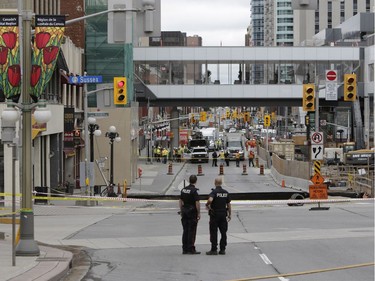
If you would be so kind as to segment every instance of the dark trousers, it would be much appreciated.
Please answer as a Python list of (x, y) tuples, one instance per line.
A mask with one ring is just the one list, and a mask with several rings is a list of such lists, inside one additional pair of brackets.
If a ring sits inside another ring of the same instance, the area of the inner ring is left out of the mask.
[(182, 243), (183, 252), (194, 252), (195, 250), (195, 244), (197, 225), (198, 220), (197, 222), (196, 215), (195, 218), (188, 218), (183, 216), (181, 219), (182, 224), (183, 228)]
[(212, 165), (213, 166), (215, 166), (216, 168), (217, 164), (217, 158), (213, 158), (212, 162), (213, 160)]
[(249, 168), (252, 164), (253, 167), (255, 167), (253, 160), (253, 158), (249, 158)]
[(218, 241), (218, 231), (219, 229), (221, 235), (220, 244), (220, 250), (225, 250), (227, 245), (227, 236), (228, 224), (226, 216), (226, 212), (219, 212), (221, 213), (216, 212), (215, 215), (210, 215), (209, 228), (210, 234), (211, 250), (213, 251), (217, 251)]
[(240, 159), (237, 159), (236, 157), (236, 167), (239, 167), (240, 165)]

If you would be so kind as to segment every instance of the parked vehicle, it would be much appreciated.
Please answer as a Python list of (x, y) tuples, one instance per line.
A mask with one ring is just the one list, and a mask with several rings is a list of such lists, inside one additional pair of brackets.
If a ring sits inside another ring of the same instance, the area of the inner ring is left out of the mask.
[(208, 149), (205, 147), (194, 147), (191, 151), (191, 155), (190, 162), (195, 163), (193, 162), (202, 163), (204, 162), (207, 163), (209, 162), (209, 156)]
[(225, 136), (225, 147), (229, 154), (229, 159), (231, 160), (235, 160), (235, 156), (238, 151), (240, 154), (240, 160), (244, 160), (245, 159), (244, 146), (244, 137), (242, 133), (227, 133)]

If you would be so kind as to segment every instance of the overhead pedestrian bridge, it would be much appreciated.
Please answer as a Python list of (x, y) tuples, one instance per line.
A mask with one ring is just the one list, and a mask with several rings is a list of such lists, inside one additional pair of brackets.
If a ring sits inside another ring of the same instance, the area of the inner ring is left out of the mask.
[[(345, 73), (350, 73), (360, 65), (360, 47), (346, 47), (330, 46), (328, 47), (135, 47), (133, 52), (136, 95), (137, 100), (141, 102), (149, 102), (151, 106), (221, 106), (225, 105), (240, 106), (261, 106), (268, 105), (291, 106), (301, 106), (302, 88), (303, 83), (313, 83), (320, 86), (319, 97), (321, 105), (325, 105), (325, 92), (326, 70), (333, 69), (337, 70), (337, 80), (338, 86), (342, 81)], [(339, 97), (339, 101), (330, 101), (329, 106), (338, 106), (341, 102)]]

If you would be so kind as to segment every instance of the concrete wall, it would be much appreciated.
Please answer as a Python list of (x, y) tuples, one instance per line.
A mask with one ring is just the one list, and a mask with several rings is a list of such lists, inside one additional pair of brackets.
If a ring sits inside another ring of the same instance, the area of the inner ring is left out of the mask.
[(310, 178), (311, 163), (307, 162), (291, 160), (287, 160), (281, 159), (277, 154), (272, 154), (272, 158), (269, 154), (264, 148), (258, 146), (258, 154), (259, 164), (271, 169), (271, 175), (277, 184), (278, 182), (281, 186), (283, 179), (286, 187), (290, 187), (307, 191), (309, 190)]

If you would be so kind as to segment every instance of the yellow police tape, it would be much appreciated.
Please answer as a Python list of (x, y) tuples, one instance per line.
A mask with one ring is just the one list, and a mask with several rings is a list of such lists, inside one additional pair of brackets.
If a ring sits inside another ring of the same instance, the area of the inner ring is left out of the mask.
[(332, 271), (343, 270), (362, 267), (373, 266), (375, 263), (373, 262), (367, 262), (369, 263), (356, 264), (338, 267), (327, 268), (314, 270), (299, 272), (280, 274), (275, 274), (271, 275), (259, 276), (254, 277), (237, 279), (229, 280), (227, 281), (251, 281), (268, 279), (279, 278), (283, 278), (297, 276), (305, 275), (314, 274)]
[[(32, 196), (32, 198), (37, 200), (60, 201), (116, 201), (125, 202), (129, 201), (138, 202), (174, 202), (179, 199), (170, 199), (166, 200), (158, 199), (154, 199), (119, 197), (99, 197), (95, 196), (73, 195), (67, 196), (64, 194), (50, 194), (44, 193), (48, 196)], [(341, 198), (339, 199), (318, 199), (316, 200), (306, 199), (272, 200), (244, 200), (232, 201), (232, 205), (278, 205), (301, 204), (331, 203), (339, 203), (365, 201), (374, 201), (374, 198)], [(11, 196), (11, 193), (0, 193), (0, 196)], [(17, 198), (21, 196), (21, 194), (17, 194)]]

